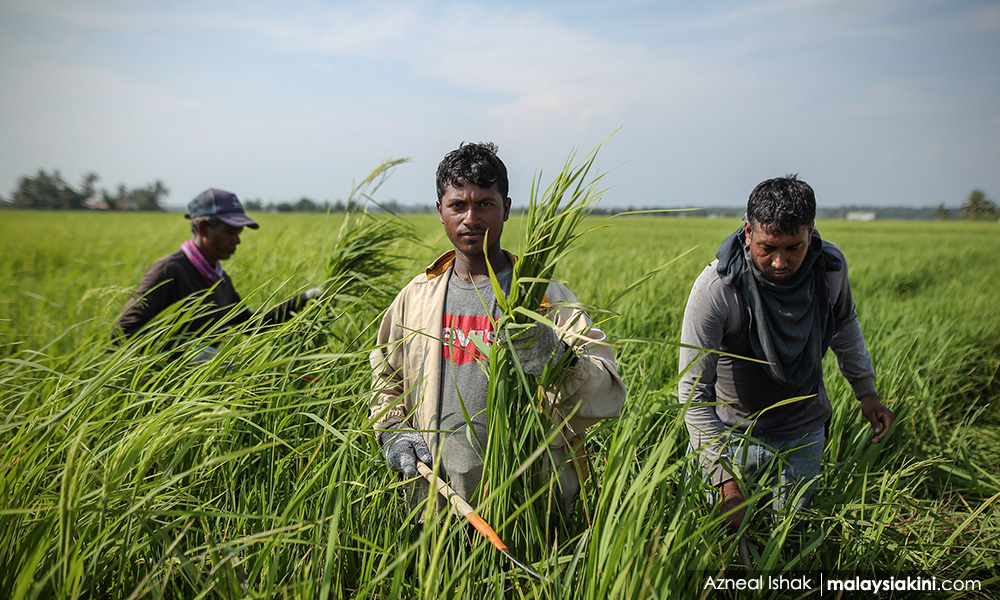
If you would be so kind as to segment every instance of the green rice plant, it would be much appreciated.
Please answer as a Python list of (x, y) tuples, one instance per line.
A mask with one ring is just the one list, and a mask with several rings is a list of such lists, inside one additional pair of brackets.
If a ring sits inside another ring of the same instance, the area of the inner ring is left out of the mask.
[[(314, 335), (301, 345), (295, 354), (311, 351), (326, 344), (326, 335), (348, 335), (337, 341), (345, 347), (354, 348), (367, 342), (363, 337), (370, 332), (371, 321), (358, 322), (355, 318), (344, 321), (360, 325), (346, 333), (343, 327), (329, 327), (328, 323), (347, 315), (376, 315), (395, 297), (394, 276), (399, 272), (406, 257), (401, 254), (401, 249), (416, 243), (418, 239), (412, 226), (390, 213), (376, 216), (366, 210), (352, 209), (344, 216), (332, 246), (327, 250), (328, 241), (324, 235), (321, 256), (325, 258), (326, 272), (321, 287), (325, 290), (320, 305), (324, 309), (315, 312), (307, 327)], [(359, 207), (377, 203), (373, 195), (396, 167), (407, 160), (400, 159), (383, 162), (351, 190), (347, 206)]]
[[(200, 309), (191, 304), (174, 307), (154, 321), (146, 333), (120, 348), (92, 338), (67, 357), (26, 350), (3, 360), (2, 382), (12, 393), (4, 403), (4, 447), (1, 486), (7, 499), (0, 515), (0, 561), (9, 566), (0, 577), (0, 592), (7, 597), (199, 597), (343, 595), (359, 581), (359, 568), (377, 569), (385, 555), (362, 542), (360, 551), (340, 551), (355, 545), (350, 521), (373, 500), (364, 483), (379, 480), (368, 454), (372, 447), (358, 409), (366, 397), (367, 350), (380, 306), (375, 292), (393, 273), (391, 234), (396, 242), (407, 239), (405, 227), (358, 214), (333, 242), (328, 265), (333, 292), (286, 323), (257, 331), (249, 324), (217, 336), (214, 330), (176, 344), (177, 334)], [(208, 363), (193, 366), (189, 361), (208, 340), (219, 341), (220, 354)], [(301, 350), (322, 333), (324, 343), (308, 354)]]
[[(401, 243), (414, 243), (417, 239), (412, 227), (394, 215), (378, 217), (369, 212), (355, 209), (349, 210), (340, 228), (334, 246), (327, 252), (325, 238), (322, 255), (328, 257), (327, 279), (324, 286), (334, 294), (343, 296), (343, 300), (356, 302), (368, 292), (373, 291), (384, 297), (390, 295), (388, 290), (381, 287), (385, 278), (399, 271), (399, 261), (405, 258), (399, 254)], [(408, 161), (402, 159), (385, 161), (351, 190), (347, 206), (359, 207), (371, 203), (378, 205), (374, 195), (395, 168)]]
[(496, 326), (500, 342), (495, 343), (489, 354), (487, 403), (488, 427), (481, 492), (484, 499), (480, 506), (484, 515), (510, 547), (514, 548), (530, 562), (540, 561), (552, 543), (551, 532), (554, 524), (548, 519), (558, 505), (559, 490), (556, 475), (560, 467), (548, 453), (548, 446), (558, 433), (537, 389), (555, 386), (572, 353), (568, 353), (562, 363), (548, 367), (539, 379), (525, 375), (518, 362), (511, 339), (519, 335), (532, 335), (529, 329), (536, 323), (553, 325), (544, 315), (545, 290), (555, 275), (556, 266), (581, 234), (579, 227), (601, 195), (597, 187), (602, 177), (588, 177), (597, 153), (596, 148), (575, 165), (573, 154), (550, 185), (542, 193), (540, 173), (533, 182), (530, 203), (524, 222), (521, 253), (514, 265), (510, 294), (504, 295), (491, 269), (490, 273), (501, 316)]
[[(69, 214), (5, 211), (0, 222), (0, 337), (0, 596), (14, 598), (604, 598), (716, 597), (705, 578), (744, 572), (737, 541), (727, 534), (688, 446), (681, 405), (676, 398), (677, 338), (689, 287), (736, 221), (628, 215), (613, 222), (585, 216), (576, 229), (588, 237), (559, 258), (553, 276), (567, 279), (581, 301), (613, 311), (592, 313), (615, 344), (619, 370), (630, 391), (622, 416), (587, 430), (592, 479), (574, 527), (538, 547), (504, 538), (550, 580), (534, 581), (516, 570), (449, 511), (434, 514), (420, 532), (414, 532), (400, 494), (404, 486), (386, 467), (367, 429), (368, 353), (381, 304), (445, 243), (435, 214), (398, 217), (428, 243), (385, 247), (401, 271), (356, 286), (312, 303), (289, 322), (248, 335), (225, 336), (212, 363), (187, 365), (202, 339), (165, 347), (195, 308), (178, 307), (154, 323), (149, 333), (122, 347), (111, 346), (106, 335), (126, 297), (152, 259), (176, 248), (179, 215)], [(993, 283), (1000, 274), (995, 223), (852, 223), (829, 221), (818, 225), (848, 256), (861, 325), (874, 360), (880, 394), (897, 415), (895, 430), (881, 445), (870, 445), (870, 429), (831, 356), (823, 367), (834, 411), (818, 490), (809, 510), (771, 522), (759, 513), (746, 530), (753, 573), (840, 572), (860, 575), (877, 571), (982, 579), (985, 590), (967, 597), (998, 597), (995, 575), (1000, 561), (997, 408), (1000, 320)], [(262, 230), (246, 238), (228, 267), (250, 306), (265, 306), (327, 278), (342, 223), (340, 216), (261, 214)], [(526, 216), (514, 214), (507, 243), (526, 238)], [(525, 499), (508, 528), (527, 528)], [(355, 215), (356, 232), (380, 215)], [(371, 273), (355, 262), (341, 272)]]

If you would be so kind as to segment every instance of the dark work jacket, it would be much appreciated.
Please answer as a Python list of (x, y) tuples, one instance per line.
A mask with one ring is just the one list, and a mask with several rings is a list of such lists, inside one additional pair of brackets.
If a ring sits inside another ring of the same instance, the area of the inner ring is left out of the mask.
[(194, 333), (203, 330), (221, 320), (229, 314), (223, 327), (230, 327), (257, 318), (262, 326), (284, 321), (305, 304), (304, 295), (300, 294), (262, 314), (256, 315), (245, 308), (230, 315), (233, 306), (242, 301), (228, 273), (213, 287), (206, 281), (180, 249), (179, 250), (157, 260), (148, 270), (134, 296), (128, 301), (111, 334), (112, 340), (118, 340), (122, 335), (130, 337), (140, 330), (159, 313), (171, 305), (198, 295), (205, 294), (202, 307), (197, 314), (184, 328), (187, 332)]

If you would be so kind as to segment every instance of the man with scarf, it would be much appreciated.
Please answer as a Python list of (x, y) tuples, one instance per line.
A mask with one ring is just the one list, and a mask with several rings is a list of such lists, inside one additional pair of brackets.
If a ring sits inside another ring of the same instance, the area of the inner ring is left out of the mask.
[[(203, 295), (203, 309), (185, 327), (186, 331), (199, 332), (224, 319), (223, 327), (229, 327), (255, 319), (263, 325), (284, 321), (322, 291), (318, 289), (311, 289), (292, 298), (269, 311), (255, 315), (246, 308), (232, 313), (232, 307), (242, 301), (230, 277), (222, 268), (221, 261), (230, 258), (240, 243), (240, 236), (245, 226), (256, 230), (260, 226), (247, 216), (241, 203), (234, 193), (211, 187), (190, 202), (185, 217), (191, 219), (192, 238), (183, 242), (179, 250), (157, 260), (146, 273), (136, 293), (127, 303), (112, 332), (112, 340), (133, 336), (159, 313), (176, 302)], [(217, 351), (213, 346), (206, 346), (196, 358), (196, 362), (210, 359)]]
[(796, 509), (808, 505), (820, 467), (826, 425), (833, 411), (823, 384), (822, 358), (831, 347), (874, 433), (873, 443), (881, 442), (894, 420), (893, 412), (881, 404), (876, 392), (874, 371), (857, 318), (844, 255), (836, 245), (821, 238), (815, 227), (815, 194), (808, 184), (793, 175), (761, 182), (750, 195), (744, 224), (721, 244), (714, 260), (695, 281), (684, 314), (681, 341), (679, 399), (690, 404), (685, 418), (693, 449), (699, 450), (705, 476), (721, 491), (721, 510), (728, 525), (736, 530), (745, 518), (745, 498), (735, 475), (746, 481), (765, 473), (773, 477), (777, 469), (780, 488), (772, 504), (780, 511), (790, 500)]

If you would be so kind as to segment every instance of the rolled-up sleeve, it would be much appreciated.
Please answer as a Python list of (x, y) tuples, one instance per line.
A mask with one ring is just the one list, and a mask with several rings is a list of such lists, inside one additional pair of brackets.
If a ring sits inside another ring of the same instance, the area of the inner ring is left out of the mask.
[(561, 413), (571, 415), (567, 424), (570, 436), (581, 434), (585, 429), (604, 419), (619, 416), (626, 400), (626, 387), (617, 370), (615, 354), (604, 332), (593, 324), (587, 313), (578, 307), (578, 301), (574, 294), (563, 286), (550, 286), (546, 294), (555, 309), (552, 318), (554, 324), (572, 335), (564, 338), (577, 356), (576, 362), (568, 371), (555, 389), (548, 392), (549, 400)]

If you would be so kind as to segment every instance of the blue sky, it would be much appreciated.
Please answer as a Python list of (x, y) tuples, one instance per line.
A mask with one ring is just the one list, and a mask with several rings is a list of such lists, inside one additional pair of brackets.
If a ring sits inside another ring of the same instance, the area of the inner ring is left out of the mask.
[(905, 0), (769, 0), (686, 2), (393, 2), (200, 2), (4, 0), (0, 10), (0, 193), (9, 198), (20, 176), (57, 168), (75, 186), (89, 170), (102, 176), (98, 187), (143, 186), (159, 178), (172, 190), (167, 203), (179, 207), (208, 186), (228, 188), (247, 200), (343, 199), (356, 181), (385, 159), (408, 157), (378, 195), (405, 204), (434, 203), (434, 171), (440, 158), (463, 141), (495, 141), (509, 170), (515, 206), (526, 203), (534, 174), (554, 175), (573, 149), (588, 150), (618, 130), (601, 148), (598, 163), (608, 173), (604, 206), (739, 206), (758, 181), (794, 171), (814, 186), (821, 207), (848, 204), (958, 206), (974, 187), (1000, 201), (1000, 2)]

